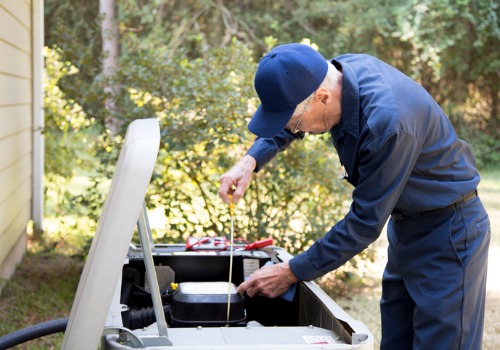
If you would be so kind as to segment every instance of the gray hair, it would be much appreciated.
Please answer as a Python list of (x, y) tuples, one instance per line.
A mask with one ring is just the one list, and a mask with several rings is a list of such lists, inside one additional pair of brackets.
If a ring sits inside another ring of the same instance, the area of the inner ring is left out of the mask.
[[(338, 71), (332, 63), (328, 62), (328, 68), (327, 73), (323, 81), (314, 92), (297, 105), (296, 110), (302, 110), (307, 101), (315, 94), (316, 90), (323, 87), (328, 89), (331, 90), (335, 87), (338, 81), (339, 77)], [(307, 106), (306, 111), (310, 108)]]

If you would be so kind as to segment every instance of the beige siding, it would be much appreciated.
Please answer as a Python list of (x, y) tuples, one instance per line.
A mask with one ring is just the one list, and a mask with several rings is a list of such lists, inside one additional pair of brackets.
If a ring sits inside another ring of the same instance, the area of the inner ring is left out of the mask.
[(0, 71), (0, 109), (2, 106), (19, 105), (31, 105), (31, 81), (27, 79), (23, 78), (15, 77), (3, 74)]
[[(26, 53), (31, 53), (31, 12), (28, 7), (28, 11), (22, 11), (23, 8), (27, 7), (26, 3), (20, 1), (4, 0), (0, 0), (0, 23), (3, 23), (0, 27), (0, 36), (1, 40), (13, 46)], [(17, 15), (24, 12), (24, 18), (19, 18)]]
[[(18, 224), (13, 226), (19, 213), (24, 213), (29, 212), (30, 205), (29, 201), (30, 201), (29, 195), (31, 190), (31, 186), (30, 182), (23, 181), (20, 186), (13, 191), (0, 206), (0, 228), (4, 231), (10, 228), (12, 228), (24, 230), (26, 223), (25, 221), (21, 228)], [(0, 238), (0, 246), (12, 246), (19, 237), (15, 235), (2, 235)]]
[(4, 105), (0, 107), (0, 141), (19, 132), (25, 130), (29, 130), (31, 126), (31, 120), (28, 118), (22, 117), (31, 114), (31, 107), (29, 104), (13, 106)]
[[(0, 203), (8, 203), (7, 198), (14, 192), (15, 192), (21, 184), (30, 180), (29, 176), (22, 177), (18, 175), (25, 173), (25, 169), (30, 167), (31, 161), (31, 154), (27, 153), (26, 155), (18, 159), (3, 171), (0, 172), (0, 182), (2, 185), (0, 188)], [(5, 225), (0, 222), (0, 232), (5, 229)], [(4, 215), (4, 213), (0, 213), (0, 216)], [(8, 218), (5, 220), (9, 221)]]
[(29, 53), (24, 52), (13, 46), (4, 42), (0, 41), (0, 50), (1, 54), (0, 65), (0, 72), (14, 76), (29, 79), (31, 71), (31, 58)]
[(14, 271), (15, 265), (21, 257), (24, 251), (26, 227), (31, 215), (32, 181), (32, 120), (33, 116), (32, 69), (32, 17), (31, 1), (21, 0), (0, 0), (0, 156), (0, 279), (9, 278)]

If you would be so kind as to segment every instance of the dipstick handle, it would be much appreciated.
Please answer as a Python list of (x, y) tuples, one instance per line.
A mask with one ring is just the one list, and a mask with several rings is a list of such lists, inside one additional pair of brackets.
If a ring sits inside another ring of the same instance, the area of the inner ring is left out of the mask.
[(233, 197), (231, 194), (229, 195), (228, 196), (230, 202), (229, 206), (230, 216), (234, 216), (234, 208), (235, 206), (233, 201)]

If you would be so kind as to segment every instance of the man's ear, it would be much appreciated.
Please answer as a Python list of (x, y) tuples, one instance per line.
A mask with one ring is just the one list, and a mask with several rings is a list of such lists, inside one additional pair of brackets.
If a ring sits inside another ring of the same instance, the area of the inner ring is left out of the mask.
[(316, 90), (315, 96), (318, 101), (319, 102), (323, 105), (329, 104), (328, 103), (332, 97), (331, 91), (328, 89), (324, 87), (321, 87)]

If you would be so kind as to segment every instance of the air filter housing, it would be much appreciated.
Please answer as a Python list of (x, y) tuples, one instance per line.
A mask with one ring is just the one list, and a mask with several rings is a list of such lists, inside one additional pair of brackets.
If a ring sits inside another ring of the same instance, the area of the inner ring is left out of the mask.
[[(173, 327), (195, 327), (199, 326), (208, 327), (218, 327), (226, 325), (236, 325), (241, 326), (245, 324), (246, 316), (244, 305), (244, 297), (236, 292), (236, 285), (226, 282), (182, 282), (174, 293), (173, 297), (171, 318)], [(228, 293), (230, 288), (230, 309), (229, 322), (227, 318)]]

